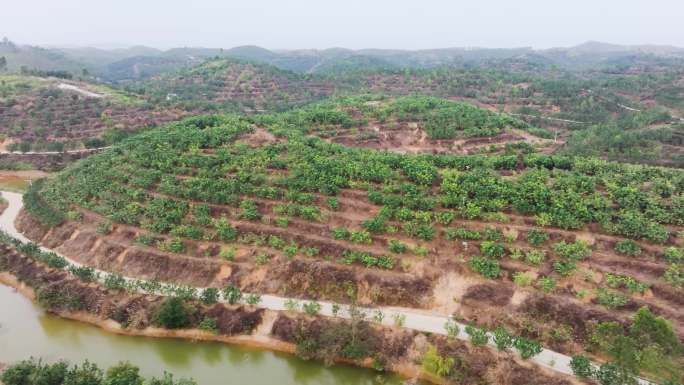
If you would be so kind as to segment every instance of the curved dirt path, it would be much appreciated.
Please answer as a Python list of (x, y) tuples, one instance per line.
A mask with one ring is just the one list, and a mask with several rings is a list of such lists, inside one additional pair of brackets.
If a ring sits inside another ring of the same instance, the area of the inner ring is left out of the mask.
[[(396, 316), (404, 319), (402, 327), (418, 331), (446, 335), (445, 323), (451, 319), (443, 315), (439, 315), (426, 311), (394, 307), (386, 307), (368, 308), (358, 307), (359, 310), (366, 314), (367, 319), (371, 319), (379, 310), (384, 316), (381, 323), (388, 326), (394, 326)], [(22, 194), (0, 190), (1, 195), (8, 201), (8, 206), (0, 216), (0, 229), (13, 237), (25, 242), (32, 242), (16, 229), (14, 222), (23, 205)], [(574, 375), (570, 366), (571, 357), (548, 349), (543, 349), (541, 353), (528, 360), (541, 366), (566, 375)], [(269, 295), (261, 295), (261, 301), (256, 306), (261, 308), (278, 311), (290, 310), (286, 304), (291, 301), (295, 301), (301, 305), (309, 301), (299, 299)], [(329, 316), (335, 316), (332, 302), (322, 301), (317, 301), (321, 306), (320, 315)], [(458, 339), (469, 341), (469, 337), (465, 332), (465, 324), (456, 322), (459, 328)], [(342, 305), (336, 315), (338, 317), (349, 319), (350, 315), (347, 306)], [(63, 256), (71, 265), (80, 266), (81, 264)], [(639, 384), (648, 385), (652, 383), (639, 378)], [(50, 252), (54, 251), (41, 246), (42, 250)], [(495, 347), (490, 334), (490, 346)], [(97, 272), (106, 275), (106, 271), (94, 270)], [(124, 277), (128, 280), (138, 280), (134, 278)], [(200, 290), (205, 288), (196, 288)], [(516, 354), (515, 350), (511, 350)]]
[(91, 91), (89, 91), (74, 85), (66, 83), (61, 83), (56, 87), (63, 90), (67, 90), (75, 92), (87, 97), (94, 98), (101, 98), (105, 97), (105, 95), (96, 93)]

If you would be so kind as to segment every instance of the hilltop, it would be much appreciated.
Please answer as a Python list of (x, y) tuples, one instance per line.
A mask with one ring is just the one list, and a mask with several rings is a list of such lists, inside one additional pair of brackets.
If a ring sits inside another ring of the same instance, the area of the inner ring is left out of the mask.
[(155, 103), (171, 102), (168, 104), (178, 104), (214, 110), (247, 111), (280, 110), (330, 96), (334, 90), (334, 86), (326, 82), (264, 64), (258, 64), (235, 59), (212, 59), (191, 68), (158, 76), (132, 87), (139, 89)]

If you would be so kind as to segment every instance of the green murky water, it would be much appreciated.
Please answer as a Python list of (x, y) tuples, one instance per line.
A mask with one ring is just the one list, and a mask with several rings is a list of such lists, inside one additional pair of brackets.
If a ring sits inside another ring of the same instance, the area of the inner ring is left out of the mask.
[(127, 360), (139, 366), (145, 376), (161, 375), (165, 369), (179, 377), (192, 377), (201, 385), (278, 385), (299, 384), (306, 385), (339, 384), (360, 385), (369, 384), (398, 384), (402, 382), (397, 376), (380, 374), (371, 370), (341, 365), (327, 368), (319, 363), (304, 361), (289, 355), (224, 344), (168, 339), (123, 336), (107, 333), (95, 327), (78, 322), (66, 320), (46, 314), (35, 305), (13, 289), (0, 284), (0, 362), (11, 363), (32, 356), (54, 361), (63, 358), (75, 363), (87, 359), (105, 367)]

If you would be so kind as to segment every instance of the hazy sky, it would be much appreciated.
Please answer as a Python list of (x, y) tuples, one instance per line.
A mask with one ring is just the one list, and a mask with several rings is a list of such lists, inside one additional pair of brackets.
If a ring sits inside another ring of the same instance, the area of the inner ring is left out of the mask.
[(464, 46), (507, 47), (531, 46), (539, 48), (574, 45), (589, 40), (595, 40), (624, 44), (654, 43), (684, 46), (684, 0), (388, 0), (246, 0), (242, 1), (224, 0), (3, 0), (0, 9), (0, 35), (21, 43), (59, 45), (141, 44), (163, 48), (179, 46), (231, 47), (239, 45), (252, 44), (274, 49), (343, 47), (354, 48), (406, 48), (410, 49)]

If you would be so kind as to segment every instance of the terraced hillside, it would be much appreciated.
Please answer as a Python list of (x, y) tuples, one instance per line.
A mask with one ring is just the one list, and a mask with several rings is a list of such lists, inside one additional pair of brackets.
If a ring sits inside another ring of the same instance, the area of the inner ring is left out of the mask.
[(557, 133), (559, 138), (570, 143), (564, 152), (571, 155), (591, 155), (611, 160), (684, 167), (684, 153), (682, 123), (684, 116), (684, 89), (682, 83), (684, 76), (681, 66), (639, 66), (588, 71), (577, 73), (530, 65), (530, 62), (491, 63), (474, 69), (442, 68), (426, 70), (367, 71), (362, 69), (329, 76), (343, 88), (392, 95), (418, 94), (435, 96), (472, 103), (480, 107), (494, 111), (505, 111), (535, 126), (547, 128)]
[(158, 108), (138, 97), (104, 86), (69, 80), (21, 75), (0, 76), (0, 133), (5, 136), (4, 148), (9, 150), (36, 151), (60, 151), (66, 148), (81, 148), (85, 146), (100, 146), (106, 142), (114, 136), (118, 136), (180, 118), (188, 112), (173, 108)]
[[(459, 155), (402, 154), (340, 145), (309, 134), (325, 134), (334, 129), (351, 130), (367, 117), (401, 118), (428, 123), (443, 112), (444, 104), (421, 110), (401, 110), (402, 102), (382, 100), (359, 113), (309, 109), (251, 120), (225, 115), (192, 118), (139, 134), (68, 168), (56, 178), (33, 185), (25, 199), (26, 210), (17, 225), (27, 236), (84, 264), (133, 277), (217, 289), (231, 287), (248, 292), (375, 306), (399, 306), (449, 316), (467, 324), (472, 345), (482, 345), (485, 329), (492, 330), (503, 350), (515, 343), (521, 354), (535, 355), (541, 345), (576, 357), (577, 374), (593, 375), (583, 356), (605, 363), (597, 376), (631, 376), (639, 373), (658, 380), (681, 379), (684, 316), (681, 311), (684, 280), (684, 171), (543, 154)], [(510, 384), (510, 378), (496, 380), (465, 350), (429, 340), (418, 353), (403, 349), (411, 338), (405, 336), (384, 345), (389, 353), (423, 363), (423, 369), (457, 384), (484, 380)], [(297, 329), (297, 321), (281, 320), (272, 333), (297, 344), (297, 353), (306, 358), (330, 358), (329, 354), (372, 360), (369, 351), (326, 350), (325, 325)], [(482, 129), (498, 129), (519, 123), (503, 116), (473, 111), (456, 103), (448, 113), (468, 111)]]
[(476, 68), (441, 67), (433, 69), (401, 69), (387, 70), (360, 66), (326, 74), (303, 75), (278, 69), (264, 64), (257, 64), (231, 59), (215, 59), (198, 66), (132, 84), (127, 87), (158, 104), (195, 110), (241, 112), (272, 112), (316, 101), (331, 95), (357, 95), (361, 93), (383, 94), (388, 96), (417, 95), (433, 96), (458, 101), (464, 101), (495, 112), (508, 112), (534, 126), (550, 129), (557, 140), (554, 151), (567, 141), (572, 144), (563, 150), (570, 155), (589, 155), (614, 160), (681, 167), (684, 163), (681, 120), (684, 116), (683, 72), (680, 66), (672, 65), (600, 69), (573, 72), (537, 65), (523, 59), (488, 63)]
[(271, 66), (246, 62), (234, 59), (214, 59), (194, 67), (154, 78), (135, 87), (141, 89), (156, 103), (166, 102), (173, 105), (178, 104), (210, 110), (224, 110), (238, 112), (256, 112), (266, 110), (278, 110), (323, 98), (332, 94), (335, 89), (332, 84), (291, 72), (281, 70)]
[[(413, 93), (453, 98), (475, 99), (484, 106), (532, 115), (537, 115), (581, 122), (571, 127), (582, 128), (581, 124), (607, 123), (614, 118), (621, 118), (621, 123), (633, 126), (644, 120), (668, 121), (668, 112), (681, 117), (683, 96), (681, 87), (682, 69), (678, 67), (669, 67), (658, 70), (652, 68), (618, 72), (600, 71), (578, 73), (555, 71), (542, 67), (529, 67), (524, 63), (509, 63), (501, 68), (494, 65), (470, 69), (440, 68), (429, 70), (360, 71), (344, 73), (335, 76), (339, 81), (354, 82), (372, 92), (382, 92), (394, 95)], [(650, 114), (640, 114), (636, 112), (649, 112)]]
[(555, 151), (563, 142), (552, 139), (558, 134), (548, 130), (534, 127), (512, 116), (485, 110), (463, 102), (455, 102), (433, 97), (413, 96), (393, 98), (374, 95), (365, 95), (333, 99), (281, 114), (256, 116), (251, 119), (263, 126), (277, 126), (297, 130), (305, 134), (318, 136), (330, 142), (356, 147), (365, 147), (403, 153), (439, 153), (462, 154), (516, 152)]

